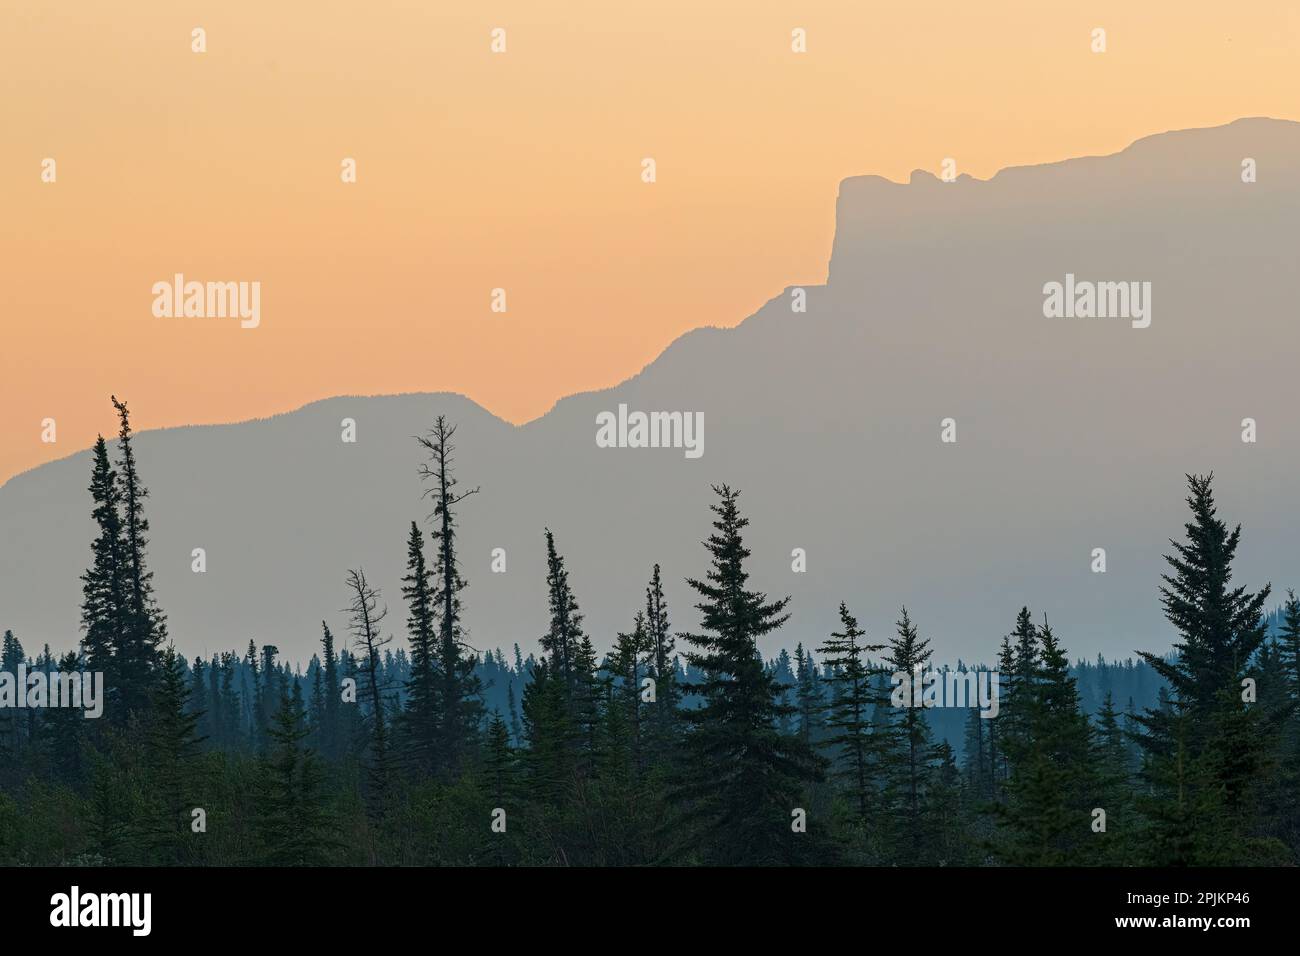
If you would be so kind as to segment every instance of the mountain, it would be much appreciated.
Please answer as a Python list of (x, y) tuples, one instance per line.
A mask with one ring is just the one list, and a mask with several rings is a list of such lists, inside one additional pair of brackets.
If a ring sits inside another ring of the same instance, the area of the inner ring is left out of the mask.
[[(1171, 636), (1156, 594), (1169, 538), (1183, 536), (1185, 473), (1214, 471), (1222, 516), (1245, 524), (1236, 584), (1300, 585), (1294, 482), (1300, 472), (1295, 275), (1300, 239), (1300, 123), (1250, 118), (1221, 127), (1148, 136), (1116, 155), (1004, 170), (989, 180), (944, 182), (918, 171), (905, 186), (867, 175), (842, 182), (827, 283), (806, 289), (807, 312), (794, 312), (789, 288), (733, 330), (704, 328), (681, 337), (640, 374), (612, 389), (572, 396), (524, 427), (508, 426), (465, 398), (446, 394), (332, 398), (265, 421), (142, 432), (137, 444), (152, 526), (151, 561), (174, 641), (187, 654), (271, 641), (290, 659), (311, 655), (324, 617), (340, 632), (346, 569), (362, 565), (395, 611), (388, 621), (399, 635), (406, 528), (430, 512), (416, 469), (423, 458), (415, 440), (442, 413), (457, 423), (457, 475), (482, 490), (461, 506), (470, 641), (478, 648), (532, 646), (546, 626), (543, 527), (553, 530), (597, 646), (605, 648), (641, 605), (653, 562), (663, 564), (675, 629), (698, 624), (683, 578), (704, 572), (712, 482), (741, 487), (756, 587), (793, 597), (793, 620), (763, 648), (820, 643), (844, 598), (874, 639), (884, 638), (905, 603), (940, 660), (989, 660), (1022, 603), (1047, 616), (1072, 653), (1087, 656), (1167, 649)], [(89, 452), (80, 453), (13, 478), (0, 489), (0, 621), (31, 647), (67, 648), (78, 638), (79, 574), (90, 558)], [(627, 410), (702, 412), (704, 454), (692, 459), (680, 448), (598, 448), (597, 415)], [(1136, 328), (1130, 318), (1046, 318), (1044, 286), (1088, 282), (1150, 282), (1150, 327)], [(207, 573), (191, 573), (191, 549), (206, 548)], [(491, 550), (506, 549), (507, 573), (490, 573)], [(791, 550), (807, 549), (807, 573), (791, 572)], [(357, 442), (340, 441), (342, 419), (356, 419)], [(956, 420), (956, 443), (940, 442), (942, 419)], [(1242, 442), (1242, 419), (1256, 419), (1258, 441)], [(1106, 573), (1092, 573), (1093, 548), (1106, 549)], [(1259, 180), (1242, 182), (1244, 159), (1254, 159)]]

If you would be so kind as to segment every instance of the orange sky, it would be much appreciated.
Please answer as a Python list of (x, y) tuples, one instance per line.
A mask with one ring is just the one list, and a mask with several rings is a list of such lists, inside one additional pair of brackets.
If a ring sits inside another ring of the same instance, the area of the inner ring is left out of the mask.
[[(426, 0), (76, 3), (6, 0), (0, 15), (0, 400), (0, 478), (80, 449), (113, 426), (110, 392), (129, 399), (137, 428), (249, 419), (336, 394), (454, 389), (514, 422), (541, 415), (559, 396), (625, 379), (690, 327), (736, 324), (785, 286), (824, 280), (838, 180), (867, 172), (898, 179), (954, 156), (960, 171), (984, 178), (1002, 167), (1114, 151), (1149, 133), (1264, 115), (1300, 120), (1300, 6), (1293, 1), (949, 2), (663, 0), (647, 3)], [(178, 272), (197, 280), (260, 281), (262, 326), (247, 331), (231, 320), (153, 318), (151, 285)], [(339, 162), (356, 157), (359, 182), (342, 184)], [(489, 31), (507, 29), (507, 53), (491, 54)], [(492, 288), (507, 289), (508, 313), (489, 311)], [(807, 29), (808, 53), (790, 52), (792, 28)], [(1107, 53), (1090, 52), (1092, 28), (1107, 29)], [(206, 29), (208, 52), (191, 53), (191, 29)], [(41, 420), (57, 420), (57, 444), (41, 443)], [(640, 161), (655, 158), (659, 181), (642, 183)], [(57, 183), (40, 182), (45, 157), (57, 160)]]

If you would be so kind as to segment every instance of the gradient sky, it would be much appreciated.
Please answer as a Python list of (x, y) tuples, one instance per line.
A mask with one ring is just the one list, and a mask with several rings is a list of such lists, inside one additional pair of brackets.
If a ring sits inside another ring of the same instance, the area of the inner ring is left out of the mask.
[[(237, 420), (277, 413), (332, 394), (457, 390), (516, 423), (544, 413), (559, 396), (624, 380), (690, 327), (736, 324), (785, 286), (824, 280), (839, 180), (868, 172), (900, 180), (953, 156), (961, 171), (984, 179), (1002, 167), (1115, 151), (1154, 131), (1216, 125), (1254, 114), (1300, 120), (1300, 6), (1292, 0), (1232, 4), (1186, 0), (933, 2), (662, 0), (644, 4), (499, 2), (491, 5), (409, 0), (208, 3), (142, 0), (123, 5), (7, 0), (0, 12), (0, 401), (0, 478), (81, 449), (114, 425), (109, 393), (129, 399), (137, 428)], [(150, 286), (179, 272), (198, 280), (260, 281), (262, 327), (244, 331), (235, 320), (154, 319)], [(338, 177), (343, 156), (356, 157), (359, 183), (345, 186)], [(509, 313), (489, 311), (492, 288), (507, 289)], [(492, 55), (489, 31), (506, 28), (508, 53)], [(41, 419), (57, 419), (58, 443), (41, 443)], [(208, 53), (190, 52), (193, 27), (207, 30)], [(793, 28), (807, 29), (808, 53), (790, 52)], [(1092, 28), (1107, 29), (1107, 53), (1090, 52)], [(57, 159), (57, 183), (40, 182), (43, 158)], [(654, 157), (659, 181), (642, 183), (639, 163)]]

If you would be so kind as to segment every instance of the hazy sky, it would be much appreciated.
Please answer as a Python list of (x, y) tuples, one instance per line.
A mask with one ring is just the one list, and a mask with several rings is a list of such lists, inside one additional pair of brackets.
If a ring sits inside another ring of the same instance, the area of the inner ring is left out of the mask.
[[(0, 11), (0, 263), (0, 401), (0, 478), (79, 449), (113, 425), (110, 391), (130, 399), (137, 428), (236, 420), (283, 411), (331, 394), (454, 389), (514, 422), (541, 415), (561, 395), (614, 383), (637, 371), (677, 335), (700, 324), (735, 325), (786, 285), (824, 279), (839, 179), (868, 172), (899, 179), (953, 156), (959, 171), (985, 178), (1001, 167), (1114, 151), (1149, 133), (1263, 115), (1300, 120), (1300, 7), (1292, 0), (1231, 4), (1194, 0), (933, 2), (661, 0), (646, 4), (499, 2), (277, 2), (69, 4), (8, 0)], [(261, 282), (261, 327), (241, 330), (237, 321), (153, 317), (151, 286), (180, 272), (190, 279)], [(358, 183), (340, 182), (342, 158), (357, 159)], [(494, 287), (506, 288), (508, 313), (489, 311)], [(42, 444), (42, 418), (57, 420), (57, 444)], [(191, 52), (192, 28), (207, 30), (207, 53)], [(490, 52), (492, 28), (506, 29), (506, 53)], [(642, 158), (656, 159), (657, 183), (641, 182)], [(807, 53), (790, 51), (795, 27), (807, 30)], [(1090, 51), (1093, 28), (1106, 29), (1107, 52)], [(40, 181), (44, 158), (57, 160), (57, 182)]]

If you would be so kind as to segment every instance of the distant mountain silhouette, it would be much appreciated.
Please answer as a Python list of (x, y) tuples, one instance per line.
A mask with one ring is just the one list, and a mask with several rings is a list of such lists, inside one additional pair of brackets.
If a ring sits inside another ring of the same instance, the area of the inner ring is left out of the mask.
[[(268, 420), (141, 433), (136, 452), (148, 487), (156, 588), (175, 642), (186, 654), (272, 642), (291, 660), (315, 651), (322, 616), (341, 632), (347, 568), (362, 566), (395, 611), (388, 623), (402, 635), (401, 580), (409, 521), (426, 517), (414, 437), (444, 413), (457, 423), (457, 475), (483, 490), (460, 509), (469, 639), (478, 648), (532, 646), (547, 626), (543, 526), (553, 529), (598, 648), (631, 623), (655, 561), (662, 564), (676, 630), (699, 624), (681, 578), (704, 573), (712, 482), (743, 488), (756, 587), (793, 597), (793, 620), (763, 648), (818, 643), (836, 625), (836, 603), (846, 599), (872, 638), (883, 639), (905, 603), (940, 660), (990, 660), (1021, 604), (1047, 616), (1073, 655), (1125, 656), (1135, 647), (1162, 651), (1171, 639), (1156, 594), (1169, 537), (1183, 537), (1185, 472), (1213, 472), (1223, 518), (1245, 524), (1237, 584), (1300, 586), (1298, 314), (1295, 276), (1300, 244), (1300, 123), (1247, 118), (1222, 127), (1149, 136), (1116, 155), (1004, 170), (989, 180), (946, 183), (919, 171), (906, 186), (863, 176), (842, 182), (828, 283), (807, 289), (807, 313), (793, 313), (788, 289), (735, 329), (701, 329), (683, 336), (640, 374), (614, 388), (567, 397), (539, 420), (514, 428), (458, 395), (335, 397)], [(0, 488), (0, 627), (12, 627), (27, 647), (69, 648), (78, 638), (79, 579), (91, 552), (88, 451), (17, 476)], [(1044, 285), (1069, 275), (1081, 281), (1151, 282), (1152, 325), (1138, 330), (1125, 318), (1044, 318)], [(692, 461), (679, 449), (597, 448), (596, 415), (633, 410), (703, 412), (704, 456)], [(507, 574), (489, 573), (492, 548), (507, 549)], [(807, 549), (807, 574), (791, 573), (791, 549)], [(206, 548), (208, 572), (191, 573), (191, 549)], [(955, 418), (957, 443), (940, 443), (941, 419)], [(1241, 442), (1241, 420), (1257, 419), (1258, 443)], [(357, 443), (340, 441), (342, 418), (357, 420)], [(1092, 573), (1092, 548), (1106, 548), (1107, 573)], [(1258, 182), (1242, 183), (1244, 158), (1257, 161)], [(106, 395), (103, 430), (115, 427)]]

